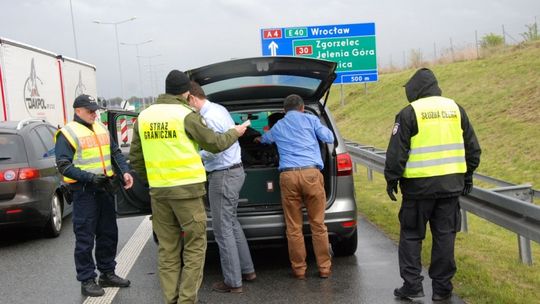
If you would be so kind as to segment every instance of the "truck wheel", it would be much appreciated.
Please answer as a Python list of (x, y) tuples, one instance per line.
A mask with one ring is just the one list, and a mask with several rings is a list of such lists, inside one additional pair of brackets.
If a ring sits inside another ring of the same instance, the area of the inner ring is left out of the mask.
[(340, 241), (335, 242), (332, 247), (335, 256), (348, 256), (352, 255), (356, 252), (357, 248), (358, 239), (357, 230), (354, 231), (354, 232), (349, 238), (343, 239)]
[(62, 226), (62, 210), (61, 201), (56, 193), (54, 193), (51, 199), (50, 206), (50, 216), (44, 228), (44, 232), (45, 236), (53, 238), (59, 236)]

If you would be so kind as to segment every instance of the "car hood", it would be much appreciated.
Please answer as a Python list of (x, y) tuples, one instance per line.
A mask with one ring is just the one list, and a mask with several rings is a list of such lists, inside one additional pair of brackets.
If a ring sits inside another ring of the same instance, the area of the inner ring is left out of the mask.
[(290, 94), (297, 94), (301, 96), (306, 104), (318, 102), (328, 90), (336, 77), (335, 71), (337, 63), (329, 61), (299, 57), (261, 57), (232, 60), (213, 64), (186, 71), (189, 78), (199, 83), (210, 101), (226, 105), (243, 105), (266, 104), (274, 102), (282, 103), (283, 99)]

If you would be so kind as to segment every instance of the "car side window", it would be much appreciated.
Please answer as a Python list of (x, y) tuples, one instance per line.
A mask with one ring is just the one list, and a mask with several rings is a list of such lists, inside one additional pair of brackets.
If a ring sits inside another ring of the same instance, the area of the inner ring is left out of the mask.
[(45, 146), (47, 150), (47, 156), (44, 157), (49, 157), (54, 156), (54, 151), (55, 145), (54, 138), (54, 134), (50, 128), (46, 126), (42, 126), (37, 128), (37, 131)]
[(35, 128), (29, 132), (29, 137), (31, 145), (33, 148), (33, 154), (35, 158), (40, 159), (47, 157), (47, 150), (42, 140), (37, 131), (37, 128)]

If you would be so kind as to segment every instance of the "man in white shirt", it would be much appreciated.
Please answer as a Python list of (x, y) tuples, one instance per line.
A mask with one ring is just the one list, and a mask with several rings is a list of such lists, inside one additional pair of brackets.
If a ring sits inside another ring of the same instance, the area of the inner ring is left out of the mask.
[[(241, 150), (237, 141), (228, 149), (220, 153), (215, 154), (202, 150), (200, 154), (207, 172), (208, 186), (208, 195), (211, 211), (213, 232), (219, 248), (221, 264), (224, 280), (213, 284), (212, 289), (218, 292), (242, 293), (242, 281), (252, 281), (257, 278), (247, 242), (241, 226), (237, 218), (237, 210), (239, 194), (244, 182), (245, 176), (241, 160)], [(205, 120), (208, 127), (219, 133), (223, 133), (236, 126), (230, 114), (223, 106), (209, 101), (200, 85), (192, 81), (188, 100), (190, 105), (198, 111)]]

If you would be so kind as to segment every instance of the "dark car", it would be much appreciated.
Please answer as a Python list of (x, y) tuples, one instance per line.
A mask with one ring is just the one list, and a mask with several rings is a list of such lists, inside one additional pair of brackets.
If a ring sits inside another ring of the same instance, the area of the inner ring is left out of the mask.
[(0, 122), (0, 227), (12, 226), (16, 225), (36, 227), (41, 228), (45, 236), (52, 237), (57, 237), (61, 233), (63, 215), (71, 213), (71, 206), (67, 204), (61, 191), (62, 176), (56, 170), (54, 148), (54, 135), (57, 129), (46, 121), (37, 119), (27, 119), (20, 121), (14, 121)]
[[(293, 93), (303, 97), (305, 104), (305, 112), (316, 116), (335, 134), (335, 141), (331, 144), (320, 143), (321, 154), (324, 162), (324, 173), (327, 203), (326, 204), (325, 220), (335, 255), (353, 255), (357, 248), (357, 213), (352, 172), (352, 162), (334, 121), (325, 104), (332, 84), (336, 76), (335, 71), (336, 63), (327, 61), (296, 57), (260, 57), (227, 61), (198, 68), (186, 72), (190, 79), (196, 81), (202, 86), (210, 101), (221, 104), (227, 108), (237, 123), (250, 119), (253, 127), (239, 140), (242, 151), (242, 160), (246, 176), (245, 182), (241, 191), (238, 209), (238, 217), (248, 241), (284, 240), (286, 236), (280, 195), (278, 166), (279, 156), (275, 146), (254, 144), (252, 138), (264, 133), (275, 120), (283, 116), (283, 99)], [(147, 191), (139, 180), (133, 190), (125, 191), (117, 197), (117, 211), (119, 215), (130, 215), (150, 213)], [(126, 116), (136, 116), (136, 113), (120, 112), (109, 112), (109, 121), (115, 121)], [(208, 217), (208, 240), (213, 241), (210, 211)], [(311, 236), (306, 214), (304, 220), (304, 232), (306, 236)], [(117, 134), (117, 123), (109, 123), (111, 134)]]

